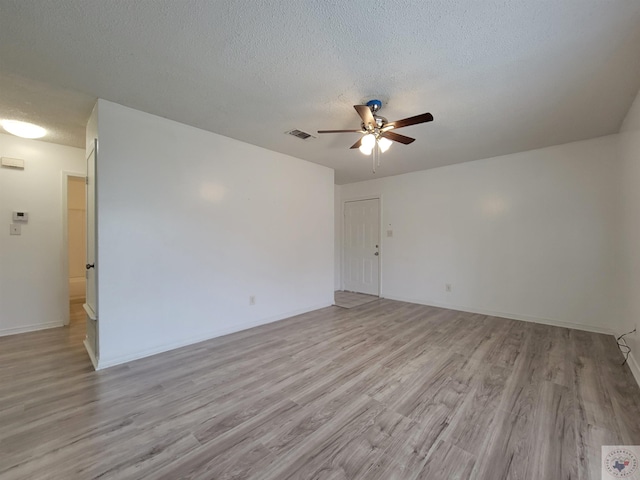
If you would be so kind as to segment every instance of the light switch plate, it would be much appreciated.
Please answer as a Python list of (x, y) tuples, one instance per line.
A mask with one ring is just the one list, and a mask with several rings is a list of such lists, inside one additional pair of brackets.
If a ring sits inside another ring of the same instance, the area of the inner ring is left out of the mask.
[(19, 224), (10, 224), (10, 235), (21, 235), (21, 225)]

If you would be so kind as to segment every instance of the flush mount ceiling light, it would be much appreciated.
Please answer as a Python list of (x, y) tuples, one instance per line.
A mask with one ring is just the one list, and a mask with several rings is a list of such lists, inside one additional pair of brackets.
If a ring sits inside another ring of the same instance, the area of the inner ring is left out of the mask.
[(364, 155), (371, 155), (373, 152), (373, 172), (375, 173), (376, 163), (379, 167), (379, 154), (387, 151), (391, 145), (393, 141), (401, 143), (406, 145), (412, 143), (415, 139), (393, 132), (390, 130), (432, 121), (433, 117), (430, 113), (426, 113), (393, 122), (388, 122), (386, 118), (376, 114), (382, 108), (382, 102), (378, 100), (371, 100), (365, 105), (354, 105), (354, 107), (362, 119), (361, 130), (324, 130), (318, 131), (319, 134), (328, 133), (362, 133), (364, 136), (349, 148), (353, 149), (358, 148)]
[(0, 121), (0, 123), (7, 132), (20, 137), (31, 139), (40, 138), (46, 135), (47, 130), (37, 125), (31, 123), (14, 120), (5, 119)]

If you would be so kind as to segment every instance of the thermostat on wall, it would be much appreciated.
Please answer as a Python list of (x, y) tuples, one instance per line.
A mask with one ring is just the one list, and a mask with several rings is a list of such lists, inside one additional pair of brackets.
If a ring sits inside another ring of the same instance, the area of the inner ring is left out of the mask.
[(28, 212), (24, 212), (14, 211), (13, 214), (13, 221), (16, 222), (28, 222)]

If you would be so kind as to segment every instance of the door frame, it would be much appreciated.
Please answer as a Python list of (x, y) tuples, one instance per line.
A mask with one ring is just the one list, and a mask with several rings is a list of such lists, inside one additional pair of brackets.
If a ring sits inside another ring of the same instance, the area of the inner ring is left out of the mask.
[(63, 246), (62, 256), (63, 266), (63, 278), (61, 282), (63, 286), (62, 290), (64, 295), (65, 309), (66, 314), (63, 320), (63, 326), (69, 325), (70, 319), (69, 290), (69, 266), (68, 243), (68, 181), (69, 177), (78, 177), (86, 180), (86, 173), (82, 173), (71, 171), (61, 171), (62, 208), (62, 224)]
[(383, 237), (382, 233), (383, 229), (383, 214), (383, 194), (372, 194), (372, 195), (349, 197), (341, 200), (342, 229), (340, 242), (341, 258), (341, 264), (340, 289), (344, 291), (345, 265), (345, 252), (346, 218), (345, 211), (346, 203), (368, 200), (378, 200), (378, 205), (379, 209), (378, 216), (379, 225), (378, 238), (379, 242), (378, 269), (378, 297), (383, 299), (382, 292), (382, 284), (383, 272), (381, 259), (384, 253)]

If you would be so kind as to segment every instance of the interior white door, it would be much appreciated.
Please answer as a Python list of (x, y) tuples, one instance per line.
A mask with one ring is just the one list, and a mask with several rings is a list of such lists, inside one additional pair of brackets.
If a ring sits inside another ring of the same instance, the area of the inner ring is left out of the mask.
[(86, 293), (86, 305), (94, 315), (97, 316), (96, 281), (96, 266), (95, 262), (96, 254), (96, 245), (95, 204), (95, 181), (96, 159), (96, 152), (95, 145), (87, 159), (86, 196)]
[(98, 309), (97, 286), (97, 265), (96, 261), (97, 255), (96, 230), (96, 173), (97, 151), (97, 140), (95, 140), (92, 150), (87, 158), (86, 197), (86, 303), (83, 305), (87, 315), (85, 344), (95, 366), (99, 357), (98, 344)]
[(350, 201), (345, 203), (344, 210), (345, 221), (343, 250), (344, 254), (344, 290), (374, 295), (379, 295), (380, 214), (379, 199), (368, 199), (370, 200)]

